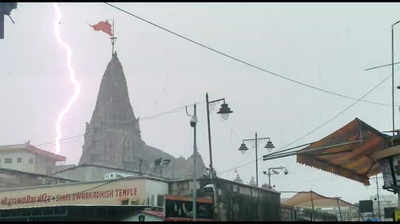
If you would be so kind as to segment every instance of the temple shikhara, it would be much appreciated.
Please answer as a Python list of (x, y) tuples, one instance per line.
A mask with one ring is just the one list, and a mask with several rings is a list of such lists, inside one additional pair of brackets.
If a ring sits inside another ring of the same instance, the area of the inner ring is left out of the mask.
[[(176, 158), (169, 154), (159, 149), (150, 146), (145, 143), (141, 137), (139, 118), (136, 117), (129, 99), (128, 87), (121, 63), (116, 53), (113, 53), (112, 57), (102, 78), (94, 111), (89, 123), (86, 123), (86, 130), (84, 136), (83, 152), (79, 164), (101, 165), (103, 166), (135, 171), (173, 178), (191, 177), (193, 170), (193, 155), (187, 159), (182, 158)], [(200, 177), (206, 170), (204, 163), (200, 155), (198, 153), (198, 173)]]

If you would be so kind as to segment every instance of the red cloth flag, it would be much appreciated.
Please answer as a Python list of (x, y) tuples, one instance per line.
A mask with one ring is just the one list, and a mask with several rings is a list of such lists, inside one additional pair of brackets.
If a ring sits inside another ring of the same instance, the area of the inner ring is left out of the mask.
[(94, 25), (89, 25), (94, 28), (94, 30), (98, 31), (102, 31), (107, 34), (111, 36), (113, 36), (112, 32), (112, 28), (110, 23), (106, 20), (107, 21), (102, 21)]

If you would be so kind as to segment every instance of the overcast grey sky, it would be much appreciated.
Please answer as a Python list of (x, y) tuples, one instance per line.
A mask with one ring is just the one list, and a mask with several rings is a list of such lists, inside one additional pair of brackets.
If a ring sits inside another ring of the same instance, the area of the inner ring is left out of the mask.
[[(211, 117), (214, 165), (219, 175), (228, 179), (234, 179), (234, 170), (222, 172), (255, 159), (254, 148), (243, 155), (237, 150), (243, 138), (251, 138), (257, 130), (260, 137), (270, 136), (277, 150), (328, 120), (354, 101), (312, 90), (264, 73), (209, 51), (120, 12), (102, 3), (59, 3), (63, 18), (60, 25), (62, 38), (72, 47), (72, 63), (81, 86), (81, 93), (62, 123), (63, 137), (81, 135), (93, 112), (101, 78), (111, 57), (111, 44), (106, 34), (94, 31), (89, 25), (107, 19), (115, 19), (118, 55), (127, 79), (131, 102), (136, 116), (145, 117), (205, 99), (205, 92), (209, 91), (210, 99), (225, 98), (234, 112), (228, 121), (224, 121), (214, 112)], [(391, 63), (391, 42), (390, 25), (400, 18), (400, 4), (354, 3), (136, 3), (114, 3), (116, 5), (191, 38), (270, 70), (297, 80), (354, 97), (359, 97), (392, 72), (389, 67), (367, 72), (363, 70), (371, 66)], [(57, 42), (54, 31), (55, 13), (51, 3), (20, 3), (12, 13), (15, 24), (5, 17), (5, 39), (0, 41), (0, 97), (1, 101), (0, 120), (0, 144), (19, 144), (29, 140), (33, 144), (50, 151), (55, 151), (55, 144), (39, 145), (55, 141), (55, 124), (57, 116), (73, 93), (73, 86), (68, 77), (65, 50)], [(377, 191), (373, 180), (368, 188), (357, 182), (295, 163), (295, 157), (259, 163), (261, 184), (268, 180), (261, 171), (273, 166), (283, 165), (288, 167), (289, 175), (274, 175), (271, 180), (278, 190), (312, 190), (328, 196), (340, 196), (351, 202), (366, 199)], [(141, 121), (142, 136), (147, 144), (157, 147), (175, 156), (189, 157), (192, 152), (193, 136), (185, 110)], [(361, 102), (321, 129), (294, 144), (295, 145), (317, 140), (331, 133), (357, 117), (381, 131), (391, 129), (391, 108)], [(206, 164), (209, 165), (205, 103), (198, 105), (198, 148)], [(83, 137), (79, 136), (61, 144), (61, 154), (67, 156), (67, 163), (77, 163), (82, 151)], [(389, 80), (369, 95), (366, 99), (391, 104), (391, 82)], [(256, 172), (253, 163), (238, 169), (241, 178), (247, 183)], [(400, 27), (395, 31), (396, 51), (400, 53)], [(398, 128), (400, 124), (399, 114), (396, 110)], [(260, 154), (266, 153), (260, 144)], [(381, 193), (392, 194), (382, 189)]]

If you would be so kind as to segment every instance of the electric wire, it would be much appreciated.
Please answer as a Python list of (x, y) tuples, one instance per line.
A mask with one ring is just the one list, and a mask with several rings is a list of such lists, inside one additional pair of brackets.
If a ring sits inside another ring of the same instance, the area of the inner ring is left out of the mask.
[[(144, 121), (148, 120), (152, 120), (163, 116), (166, 115), (174, 113), (177, 113), (189, 106), (191, 106), (195, 104), (202, 104), (205, 102), (198, 102), (191, 104), (174, 108), (170, 110), (162, 112), (148, 116), (141, 117), (140, 120), (140, 121), (144, 120)], [(82, 136), (85, 134), (79, 134), (71, 136), (70, 136), (59, 139), (60, 144), (61, 143), (72, 142), (73, 140), (74, 139)], [(36, 144), (36, 146), (53, 145), (57, 144), (56, 143), (55, 141), (48, 141), (50, 142), (45, 142), (38, 144)]]
[(310, 88), (324, 93), (344, 98), (355, 101), (359, 101), (372, 104), (383, 106), (391, 106), (391, 104), (382, 103), (373, 101), (365, 100), (360, 100), (354, 97), (349, 96), (336, 92), (329, 90), (303, 82), (290, 78), (286, 76), (269, 70), (253, 64), (244, 60), (206, 45), (192, 39), (162, 26), (150, 21), (112, 4), (105, 2), (105, 4), (122, 12), (158, 28), (176, 36), (199, 46), (207, 49), (213, 52), (241, 63), (263, 72), (288, 81), (295, 83), (304, 87)]
[[(360, 97), (354, 102), (340, 111), (336, 114), (330, 119), (308, 132), (304, 135), (296, 139), (283, 147), (281, 148), (285, 148), (310, 135), (316, 131), (327, 125), (329, 123), (344, 113), (355, 105), (365, 97), (381, 85), (392, 76), (390, 75), (389, 75), (373, 87)], [(223, 174), (231, 171), (237, 169), (241, 168), (250, 164), (254, 163), (256, 160), (253, 160), (238, 166), (220, 172), (220, 174)], [(281, 150), (275, 153), (283, 152), (284, 151), (288, 151), (286, 148), (285, 150)], [(257, 159), (260, 160), (264, 157), (262, 156), (261, 156)]]

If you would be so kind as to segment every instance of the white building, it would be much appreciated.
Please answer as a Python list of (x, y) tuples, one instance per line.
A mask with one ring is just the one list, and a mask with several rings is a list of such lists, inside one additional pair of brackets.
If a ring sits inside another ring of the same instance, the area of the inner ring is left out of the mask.
[(64, 156), (58, 155), (38, 148), (32, 145), (28, 142), (24, 144), (8, 145), (4, 145), (0, 146), (0, 168), (11, 169), (25, 172), (41, 174), (49, 174), (53, 171), (56, 166), (56, 162), (61, 161), (65, 161), (66, 159)]
[(378, 205), (377, 195), (370, 196), (370, 200), (374, 201), (373, 202), (373, 206), (374, 214), (378, 215), (379, 214), (378, 210), (379, 212), (378, 206), (380, 209), (381, 220), (388, 221), (392, 221), (392, 219), (384, 219), (384, 209), (386, 208), (393, 207), (397, 207), (398, 200), (397, 195), (391, 194), (393, 195), (379, 195), (379, 206)]

